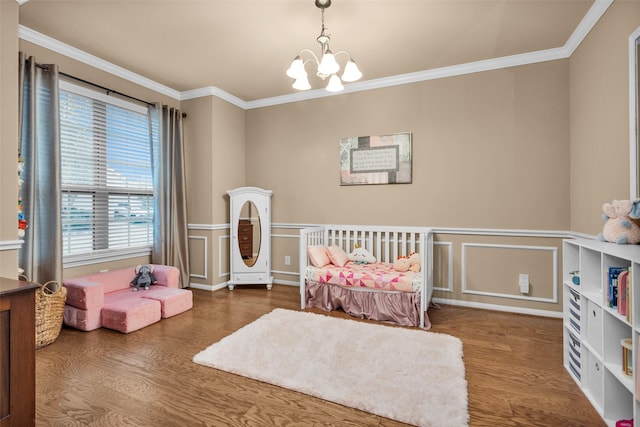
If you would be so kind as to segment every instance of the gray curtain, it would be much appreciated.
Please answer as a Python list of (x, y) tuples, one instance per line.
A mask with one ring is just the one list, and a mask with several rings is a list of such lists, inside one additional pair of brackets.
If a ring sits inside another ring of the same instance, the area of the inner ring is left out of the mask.
[(60, 168), (59, 95), (58, 84), (58, 70), (56, 65), (38, 66), (33, 56), (28, 58), (21, 52), (19, 56), (19, 153), (24, 160), (24, 168), (21, 176), (23, 183), (20, 190), (24, 215), (28, 225), (25, 231), (24, 243), (19, 252), (19, 265), (30, 280), (42, 284), (51, 280), (62, 281), (62, 242), (61, 219)]
[(159, 104), (150, 108), (150, 117), (152, 117), (153, 165), (155, 202), (154, 211), (154, 242), (152, 254), (152, 263), (176, 266), (180, 271), (180, 287), (189, 287), (189, 261), (186, 198), (185, 165), (183, 142), (182, 114), (179, 110)]

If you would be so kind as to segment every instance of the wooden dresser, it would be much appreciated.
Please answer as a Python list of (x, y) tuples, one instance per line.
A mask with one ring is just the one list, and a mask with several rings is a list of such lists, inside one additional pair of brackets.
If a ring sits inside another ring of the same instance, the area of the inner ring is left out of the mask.
[(240, 253), (242, 258), (252, 258), (253, 254), (253, 226), (250, 220), (239, 220), (238, 229), (238, 241)]
[(39, 285), (26, 282), (0, 277), (0, 427), (13, 426), (35, 426), (35, 290)]

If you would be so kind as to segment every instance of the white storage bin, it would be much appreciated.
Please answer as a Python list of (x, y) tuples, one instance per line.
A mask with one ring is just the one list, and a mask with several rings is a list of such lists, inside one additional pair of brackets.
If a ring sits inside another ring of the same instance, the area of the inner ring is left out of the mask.
[(597, 407), (598, 412), (602, 412), (603, 402), (603, 377), (604, 369), (603, 362), (592, 354), (588, 353), (588, 357), (586, 359), (586, 370), (587, 380), (586, 389), (593, 400), (593, 402)]
[(569, 359), (569, 368), (571, 372), (577, 379), (579, 382), (581, 379), (581, 369), (582, 365), (581, 356), (581, 345), (580, 340), (573, 335), (574, 334), (569, 333), (568, 337)]
[(570, 326), (572, 327), (575, 332), (579, 334), (581, 330), (580, 322), (581, 316), (580, 294), (576, 290), (569, 288), (569, 305), (568, 303), (569, 318), (568, 316)]
[(588, 300), (587, 303), (586, 318), (587, 316), (587, 327), (586, 340), (589, 345), (596, 353), (600, 358), (602, 355), (602, 332), (603, 328), (602, 321), (602, 309), (592, 301)]

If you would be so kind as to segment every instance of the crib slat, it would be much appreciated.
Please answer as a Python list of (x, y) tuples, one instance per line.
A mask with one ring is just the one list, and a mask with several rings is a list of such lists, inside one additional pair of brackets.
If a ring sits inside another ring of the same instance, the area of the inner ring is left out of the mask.
[(384, 244), (384, 251), (386, 259), (389, 259), (390, 257), (390, 250), (389, 246), (390, 242), (389, 232), (388, 231), (384, 231), (386, 232), (383, 232), (385, 241)]
[(397, 259), (398, 257), (398, 233), (399, 232), (395, 231), (393, 233), (393, 259)]

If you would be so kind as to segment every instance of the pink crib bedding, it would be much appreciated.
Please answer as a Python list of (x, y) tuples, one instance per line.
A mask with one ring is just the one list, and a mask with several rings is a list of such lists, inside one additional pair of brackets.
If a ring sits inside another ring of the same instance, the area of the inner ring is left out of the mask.
[[(311, 281), (306, 281), (306, 307), (315, 308), (326, 311), (330, 311), (340, 308), (352, 316), (362, 319), (367, 319), (386, 322), (391, 322), (399, 325), (416, 327), (420, 327), (420, 293), (404, 292), (374, 291), (365, 291), (361, 288), (350, 288), (329, 284), (322, 284)], [(430, 329), (431, 325), (428, 315), (425, 311), (425, 329)]]
[(360, 264), (348, 262), (343, 268), (332, 264), (320, 268), (312, 266), (307, 266), (305, 274), (305, 278), (310, 281), (322, 284), (331, 284), (351, 288), (364, 288), (380, 290), (407, 292), (415, 292), (420, 290), (421, 274), (409, 271), (405, 272), (400, 272), (393, 269), (393, 264), (386, 263)]

